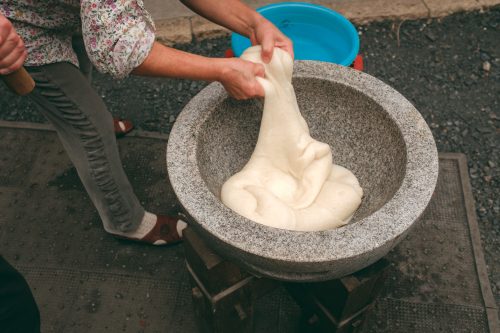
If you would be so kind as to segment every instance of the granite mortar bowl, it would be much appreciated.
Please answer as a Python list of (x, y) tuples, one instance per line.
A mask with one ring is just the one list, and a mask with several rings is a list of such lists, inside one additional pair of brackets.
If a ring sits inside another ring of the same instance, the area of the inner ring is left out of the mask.
[(293, 84), (300, 109), (310, 128), (311, 137), (331, 145), (334, 163), (347, 167), (357, 176), (364, 191), (362, 203), (349, 224), (336, 229), (318, 232), (300, 232), (268, 227), (249, 220), (227, 208), (220, 200), (220, 189), (224, 182), (246, 164), (256, 144), (263, 105), (255, 101), (237, 101), (229, 97), (220, 83), (212, 83), (193, 98), (179, 115), (170, 135), (167, 150), (167, 168), (174, 191), (191, 219), (191, 224), (215, 251), (255, 274), (286, 281), (319, 281), (341, 277), (361, 269), (380, 259), (402, 239), (427, 206), (435, 187), (438, 173), (438, 158), (435, 143), (430, 130), (418, 111), (397, 91), (370, 75), (348, 68), (328, 63), (308, 61), (295, 61)]

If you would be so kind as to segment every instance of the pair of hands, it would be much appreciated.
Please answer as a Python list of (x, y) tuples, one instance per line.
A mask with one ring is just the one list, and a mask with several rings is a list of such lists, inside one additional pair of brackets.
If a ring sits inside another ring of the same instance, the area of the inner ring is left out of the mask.
[(10, 21), (0, 14), (0, 75), (6, 75), (20, 68), (23, 64), (27, 56), (27, 52), (25, 48), (22, 40), (17, 34)]
[[(227, 59), (223, 73), (219, 80), (231, 96), (237, 99), (246, 99), (254, 97), (264, 97), (265, 94), (263, 88), (258, 82), (256, 76), (264, 77), (265, 73), (263, 65), (236, 58), (231, 59)], [(249, 37), (251, 41), (252, 45), (261, 45), (262, 49), (262, 59), (265, 63), (269, 63), (272, 57), (274, 47), (278, 47), (289, 53), (293, 57), (293, 46), (291, 40), (287, 37), (269, 21), (261, 17), (253, 27)]]

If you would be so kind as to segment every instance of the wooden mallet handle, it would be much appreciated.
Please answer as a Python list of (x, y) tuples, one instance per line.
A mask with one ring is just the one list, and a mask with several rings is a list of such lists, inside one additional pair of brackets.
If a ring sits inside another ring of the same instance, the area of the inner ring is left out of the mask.
[(35, 82), (23, 66), (22, 67), (17, 70), (9, 74), (0, 76), (9, 88), (15, 93), (22, 96), (29, 94), (33, 90), (35, 86)]

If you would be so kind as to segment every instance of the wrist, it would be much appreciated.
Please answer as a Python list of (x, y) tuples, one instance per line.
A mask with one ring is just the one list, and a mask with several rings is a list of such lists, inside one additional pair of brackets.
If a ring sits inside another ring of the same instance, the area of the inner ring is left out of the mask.
[(212, 63), (213, 75), (213, 81), (219, 81), (219, 82), (223, 81), (227, 74), (230, 69), (227, 63), (227, 59), (221, 58), (214, 58), (213, 60), (212, 58), (213, 64)]

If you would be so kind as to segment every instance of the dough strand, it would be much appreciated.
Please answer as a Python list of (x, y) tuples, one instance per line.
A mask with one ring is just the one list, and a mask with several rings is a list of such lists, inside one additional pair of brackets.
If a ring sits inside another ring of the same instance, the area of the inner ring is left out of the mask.
[(258, 140), (254, 151), (250, 159), (240, 172), (236, 173), (225, 182), (221, 191), (221, 198), (224, 204), (241, 215), (258, 223), (278, 228), (302, 231), (315, 231), (331, 229), (347, 224), (360, 204), (363, 192), (355, 175), (344, 167), (333, 164), (330, 146), (311, 138), (308, 126), (300, 112), (292, 84), (293, 61), (288, 53), (275, 47), (270, 64), (264, 64), (261, 58), (261, 46), (254, 46), (247, 49), (240, 58), (262, 64), (265, 68), (266, 78), (257, 78), (265, 91), (264, 110)]

